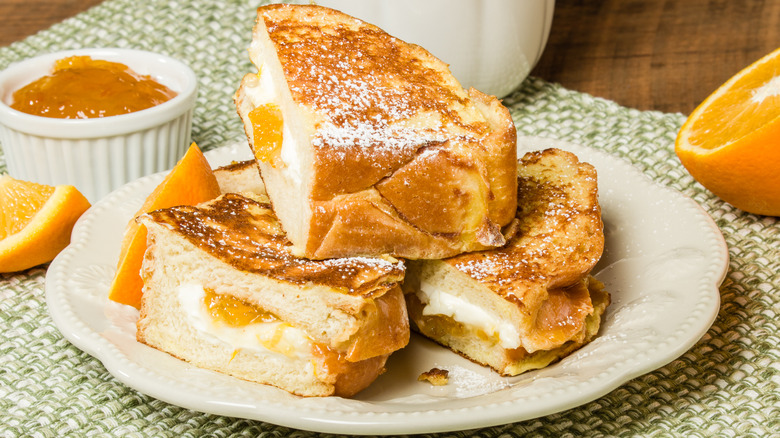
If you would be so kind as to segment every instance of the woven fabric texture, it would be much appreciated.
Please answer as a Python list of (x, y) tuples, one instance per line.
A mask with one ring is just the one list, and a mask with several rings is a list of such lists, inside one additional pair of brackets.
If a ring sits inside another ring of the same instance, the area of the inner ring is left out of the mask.
[[(674, 137), (684, 119), (683, 115), (637, 111), (530, 77), (517, 91), (505, 99), (521, 134), (561, 139), (604, 150), (629, 161), (656, 182), (675, 189), (694, 199), (711, 215), (726, 238), (731, 258), (727, 277), (720, 289), (722, 306), (714, 325), (694, 347), (666, 366), (631, 381), (595, 401), (567, 411), (534, 420), (471, 431), (434, 435), (490, 437), (548, 436), (741, 437), (780, 436), (780, 226), (777, 219), (746, 214), (724, 203), (693, 181), (673, 154)], [(49, 316), (44, 295), (45, 266), (14, 274), (0, 274), (0, 437), (126, 436), (187, 437), (212, 436), (306, 437), (319, 435), (255, 421), (205, 414), (170, 405), (130, 389), (112, 377), (98, 361), (64, 340)], [(200, 90), (193, 123), (193, 138), (206, 151), (244, 135), (231, 98), (241, 76), (251, 68), (245, 52), (259, 1), (203, 0), (111, 0), (25, 40), (0, 49), (0, 67), (41, 53), (70, 48), (108, 46), (146, 49), (174, 56), (189, 64), (199, 76)], [(0, 154), (0, 173), (6, 169)]]

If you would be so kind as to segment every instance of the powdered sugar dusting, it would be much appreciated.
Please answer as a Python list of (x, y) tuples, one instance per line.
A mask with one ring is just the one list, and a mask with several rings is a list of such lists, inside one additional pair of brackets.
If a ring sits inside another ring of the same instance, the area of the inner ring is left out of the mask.
[[(296, 101), (311, 107), (317, 114), (317, 130), (313, 142), (314, 148), (327, 148), (336, 152), (352, 149), (381, 149), (388, 152), (416, 149), (427, 143), (443, 141), (453, 125), (465, 127), (457, 111), (470, 104), (467, 97), (451, 78), (443, 76), (439, 69), (447, 69), (444, 65), (378, 29), (355, 20), (347, 20), (343, 23), (330, 23), (320, 26), (317, 20), (293, 19), (266, 16), (266, 25), (283, 67), (292, 94)], [(397, 125), (414, 118), (424, 119), (423, 128)], [(446, 115), (444, 119), (437, 116)]]
[(422, 131), (400, 127), (392, 127), (380, 124), (360, 123), (338, 126), (332, 123), (327, 122), (320, 125), (317, 133), (312, 141), (312, 145), (317, 148), (328, 147), (344, 152), (350, 148), (369, 149), (382, 149), (386, 151), (398, 151), (408, 148), (416, 149), (427, 143), (446, 141), (446, 135), (436, 131)]
[(320, 284), (347, 291), (351, 294), (369, 295), (390, 287), (402, 279), (405, 268), (403, 262), (389, 257), (355, 257), (324, 260), (312, 260), (294, 256), (290, 250), (290, 244), (269, 205), (237, 194), (226, 194), (208, 203), (197, 206), (180, 206), (148, 213), (145, 217), (164, 226), (178, 234), (203, 251), (241, 271), (260, 274), (279, 280), (297, 284)]
[(349, 269), (349, 268), (362, 270), (365, 269), (372, 269), (385, 271), (389, 272), (395, 270), (404, 270), (404, 264), (402, 261), (393, 259), (376, 257), (366, 257), (354, 256), (356, 257), (335, 258), (316, 261), (314, 262), (325, 266), (329, 266), (344, 269)]
[(595, 172), (590, 165), (579, 163), (575, 156), (561, 151), (549, 150), (525, 154), (519, 168), (517, 217), (519, 229), (506, 246), (496, 250), (461, 255), (448, 260), (453, 267), (502, 295), (522, 298), (524, 291), (536, 287), (546, 288), (550, 284), (565, 278), (570, 282), (586, 274), (600, 258), (603, 247), (603, 234), (597, 195), (597, 184)]
[(455, 389), (455, 397), (462, 398), (474, 397), (485, 394), (489, 394), (501, 390), (510, 386), (508, 379), (489, 373), (477, 372), (458, 365), (452, 365), (447, 367), (450, 383)]
[[(383, 149), (387, 151), (396, 151), (408, 148), (418, 148), (421, 144), (443, 141), (447, 138), (447, 127), (438, 119), (433, 119), (433, 124), (425, 129), (401, 126), (396, 123), (419, 115), (422, 110), (410, 96), (415, 94), (407, 89), (391, 87), (375, 82), (369, 82), (365, 76), (348, 61), (338, 59), (338, 54), (333, 54), (335, 65), (342, 71), (338, 74), (332, 74), (326, 66), (313, 66), (308, 69), (313, 80), (307, 82), (307, 88), (314, 82), (316, 94), (310, 94), (311, 89), (304, 90), (300, 85), (291, 85), (292, 93), (309, 94), (311, 104), (322, 117), (311, 145), (318, 148), (327, 147), (339, 150), (346, 150), (350, 148), (367, 149)], [(385, 77), (383, 82), (402, 82), (402, 78)], [(374, 75), (367, 78), (378, 80), (378, 76)]]

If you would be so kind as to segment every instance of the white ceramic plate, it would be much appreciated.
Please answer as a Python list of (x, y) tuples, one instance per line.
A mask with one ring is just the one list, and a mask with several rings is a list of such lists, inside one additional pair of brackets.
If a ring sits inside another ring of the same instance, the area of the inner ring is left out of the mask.
[[(410, 346), (390, 357), (388, 371), (355, 398), (298, 398), (278, 389), (244, 381), (197, 368), (135, 341), (136, 310), (107, 300), (107, 292), (114, 270), (124, 227), (150, 191), (164, 178), (160, 173), (127, 184), (100, 201), (83, 216), (74, 230), (72, 242), (52, 263), (45, 278), (48, 308), (56, 325), (70, 342), (100, 360), (117, 379), (141, 392), (173, 404), (203, 412), (260, 420), (296, 428), (330, 433), (367, 434), (426, 433), (476, 428), (525, 420), (573, 408), (600, 397), (633, 378), (661, 367), (681, 355), (698, 341), (713, 323), (719, 308), (719, 287), (728, 266), (728, 251), (718, 228), (698, 205), (675, 191), (656, 185), (628, 163), (599, 151), (550, 140), (523, 138), (519, 140), (519, 152), (553, 146), (572, 151), (598, 169), (606, 239), (606, 252), (594, 272), (614, 297), (599, 335), (592, 343), (551, 367), (507, 379), (413, 334)], [(248, 157), (247, 147), (231, 145), (206, 153), (213, 166)], [(417, 375), (435, 366), (450, 370), (450, 384), (438, 388), (417, 381)]]

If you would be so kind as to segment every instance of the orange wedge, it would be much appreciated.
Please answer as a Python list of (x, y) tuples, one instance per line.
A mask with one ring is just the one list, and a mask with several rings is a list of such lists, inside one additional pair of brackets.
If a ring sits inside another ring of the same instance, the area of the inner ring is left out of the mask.
[(72, 230), (79, 217), (90, 207), (90, 203), (75, 187), (68, 185), (52, 186), (17, 180), (4, 174), (0, 179), (0, 272), (12, 272), (24, 270), (50, 261), (69, 244)]
[(742, 210), (761, 215), (780, 216), (780, 49), (777, 49), (741, 71), (721, 86), (692, 112), (677, 135), (675, 150), (681, 162), (696, 180), (724, 201)]
[[(213, 199), (220, 195), (219, 185), (208, 162), (194, 142), (184, 156), (164, 179), (147, 198), (135, 216), (159, 209), (182, 205), (193, 205)], [(109, 291), (110, 300), (140, 308), (143, 284), (140, 271), (146, 247), (146, 228), (136, 223), (134, 219), (127, 226), (120, 251), (119, 263)]]

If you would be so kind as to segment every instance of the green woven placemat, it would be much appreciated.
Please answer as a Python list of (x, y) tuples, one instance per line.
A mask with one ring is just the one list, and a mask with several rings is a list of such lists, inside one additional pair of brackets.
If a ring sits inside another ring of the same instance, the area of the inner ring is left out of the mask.
[[(729, 244), (731, 261), (728, 275), (721, 288), (722, 308), (713, 328), (690, 350), (667, 366), (628, 382), (602, 398), (572, 410), (529, 421), (473, 431), (435, 435), (491, 437), (541, 436), (674, 436), (697, 437), (722, 436), (780, 436), (780, 236), (778, 219), (745, 214), (722, 202), (693, 181), (674, 156), (672, 143), (684, 117), (680, 115), (636, 111), (530, 77), (506, 102), (521, 134), (557, 138), (604, 150), (628, 160), (654, 180), (692, 197), (714, 218)], [(305, 437), (318, 435), (260, 422), (199, 413), (162, 402), (128, 388), (108, 374), (100, 362), (74, 347), (61, 336), (49, 317), (44, 298), (44, 267), (12, 275), (0, 275), (0, 437), (121, 436), (219, 436)], [(105, 46), (139, 48), (168, 54), (187, 62), (199, 75), (200, 91), (193, 124), (193, 139), (207, 150), (243, 136), (231, 97), (242, 74), (251, 70), (245, 51), (258, 2), (219, 0), (109, 0), (103, 4), (21, 42), (0, 49), (0, 67), (40, 53), (69, 48)], [(0, 156), (0, 172), (6, 168)]]

